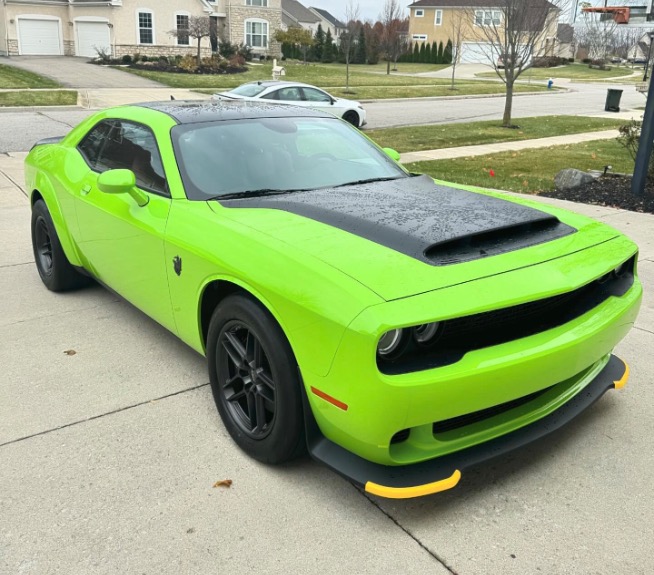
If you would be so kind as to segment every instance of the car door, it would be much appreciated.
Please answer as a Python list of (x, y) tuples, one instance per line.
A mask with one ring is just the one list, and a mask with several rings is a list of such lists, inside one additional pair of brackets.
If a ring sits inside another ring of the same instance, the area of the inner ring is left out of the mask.
[(306, 107), (309, 104), (303, 100), (303, 96), (299, 87), (292, 86), (288, 86), (269, 93), (261, 97), (263, 99), (273, 100), (280, 103), (289, 104)]
[[(303, 95), (303, 99), (308, 107), (321, 111), (334, 114), (335, 110), (333, 103), (333, 99), (326, 93), (315, 88), (305, 87), (300, 88)], [(340, 113), (336, 114), (340, 116)]]
[[(164, 235), (171, 204), (161, 158), (154, 134), (144, 125), (122, 120), (105, 120), (92, 129), (77, 147), (90, 169), (77, 191), (77, 211), (80, 234), (79, 249), (96, 277), (136, 306), (168, 328), (174, 331), (174, 321), (171, 308), (164, 248)], [(147, 195), (147, 205), (141, 206), (128, 194), (110, 194), (100, 191), (97, 185), (98, 175), (109, 169), (130, 169), (136, 175), (136, 187)]]

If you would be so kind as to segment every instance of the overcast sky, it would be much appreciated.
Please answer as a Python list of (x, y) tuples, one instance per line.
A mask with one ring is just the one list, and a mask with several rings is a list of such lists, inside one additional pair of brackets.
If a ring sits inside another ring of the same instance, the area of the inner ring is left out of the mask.
[[(348, 0), (300, 0), (303, 5), (309, 7), (314, 7), (324, 9), (328, 11), (337, 18), (344, 21), (345, 17), (345, 11)], [(362, 20), (369, 19), (373, 21), (377, 20), (382, 10), (384, 4), (384, 0), (358, 0)], [(399, 4), (404, 13), (408, 15), (406, 7), (413, 2), (404, 0), (400, 0)]]

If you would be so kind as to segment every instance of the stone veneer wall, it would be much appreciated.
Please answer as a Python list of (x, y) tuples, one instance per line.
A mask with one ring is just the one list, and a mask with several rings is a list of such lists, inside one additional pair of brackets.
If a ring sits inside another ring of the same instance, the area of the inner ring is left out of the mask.
[(18, 45), (18, 41), (13, 39), (9, 39), (8, 42), (8, 54), (11, 55), (17, 55), (19, 54)]
[[(150, 57), (182, 55), (188, 55), (197, 56), (197, 46), (184, 46), (162, 45), (116, 45), (114, 57), (119, 58), (125, 55), (133, 55), (137, 53)], [(212, 53), (210, 47), (202, 46), (201, 51), (202, 57), (209, 57)]]
[(275, 57), (281, 57), (281, 44), (274, 40), (274, 36), (276, 31), (282, 28), (282, 17), (281, 2), (273, 0), (269, 0), (269, 8), (253, 7), (233, 4), (228, 9), (230, 41), (234, 44), (245, 43), (245, 21), (248, 19), (263, 19), (268, 21), (269, 25), (269, 45), (267, 50), (263, 49), (253, 48), (253, 54), (263, 54)]
[(68, 40), (64, 40), (63, 45), (64, 51), (64, 55), (69, 56), (74, 56), (75, 54), (75, 42), (73, 41)]

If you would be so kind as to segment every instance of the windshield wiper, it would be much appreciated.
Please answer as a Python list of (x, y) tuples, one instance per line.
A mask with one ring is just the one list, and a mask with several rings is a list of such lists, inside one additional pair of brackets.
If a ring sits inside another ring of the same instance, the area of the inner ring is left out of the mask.
[(257, 190), (247, 190), (239, 192), (235, 192), (211, 197), (206, 201), (214, 200), (243, 199), (241, 198), (259, 197), (263, 196), (287, 194), (297, 192), (308, 191), (308, 189), (259, 189)]
[(360, 185), (364, 184), (377, 182), (390, 181), (404, 178), (405, 176), (395, 176), (391, 177), (383, 177), (364, 179), (345, 183), (334, 186), (331, 187), (338, 188), (348, 186)]

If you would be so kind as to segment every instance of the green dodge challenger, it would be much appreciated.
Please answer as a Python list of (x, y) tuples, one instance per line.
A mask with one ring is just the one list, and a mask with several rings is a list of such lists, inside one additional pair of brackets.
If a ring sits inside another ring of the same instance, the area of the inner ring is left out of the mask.
[(440, 182), (405, 171), (392, 150), (382, 150), (346, 123), (327, 114), (286, 106), (247, 102), (164, 102), (114, 108), (93, 115), (64, 137), (39, 141), (26, 158), (26, 182), (32, 204), (32, 238), (37, 269), (46, 288), (55, 291), (77, 289), (94, 279), (121, 295), (207, 358), (213, 394), (224, 425), (239, 446), (257, 460), (280, 464), (307, 451), (314, 457), (374, 495), (397, 498), (426, 495), (456, 486), (464, 469), (533, 441), (564, 425), (609, 390), (626, 384), (629, 368), (611, 352), (634, 324), (643, 292), (636, 274), (637, 246), (614, 229), (585, 217), (524, 199)]

